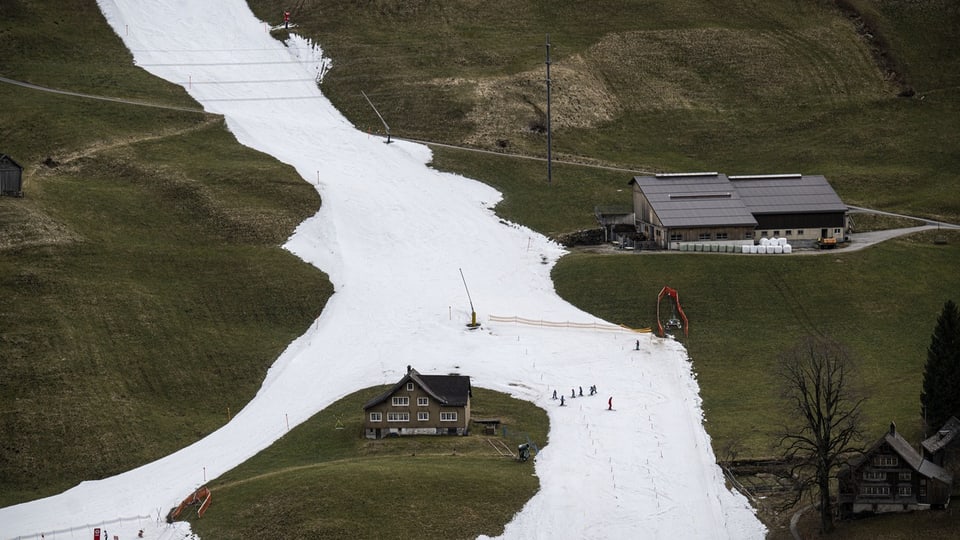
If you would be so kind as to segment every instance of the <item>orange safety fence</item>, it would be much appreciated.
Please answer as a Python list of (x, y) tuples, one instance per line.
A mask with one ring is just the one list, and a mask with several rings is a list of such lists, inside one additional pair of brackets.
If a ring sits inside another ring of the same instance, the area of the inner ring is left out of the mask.
[(623, 325), (617, 325), (606, 323), (582, 323), (567, 321), (562, 322), (532, 319), (515, 316), (505, 316), (489, 315), (488, 320), (495, 322), (503, 322), (533, 326), (559, 328), (570, 328), (594, 330), (609, 331), (622, 331), (638, 333), (651, 333), (651, 328), (634, 329)]

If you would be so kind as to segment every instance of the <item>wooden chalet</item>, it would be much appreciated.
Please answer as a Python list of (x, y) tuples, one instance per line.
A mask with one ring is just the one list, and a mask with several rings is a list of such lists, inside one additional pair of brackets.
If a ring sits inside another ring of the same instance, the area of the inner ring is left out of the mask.
[[(922, 441), (921, 448), (924, 458), (942, 467), (955, 478), (960, 478), (960, 419), (952, 416), (934, 435)], [(953, 491), (955, 495), (960, 490), (960, 482), (956, 482)]]
[(899, 512), (937, 508), (944, 508), (949, 504), (953, 477), (942, 467), (920, 455), (896, 430), (895, 424), (891, 423), (889, 431), (861, 456), (851, 461), (838, 475), (838, 507), (841, 517), (850, 517), (857, 514)]
[(467, 435), (470, 422), (470, 400), (472, 393), (469, 376), (453, 375), (422, 375), (408, 365), (406, 375), (389, 390), (367, 402), (363, 407), (365, 415), (364, 433), (367, 438), (376, 439), (391, 436), (418, 435)]
[(22, 184), (22, 178), (23, 168), (9, 156), (5, 154), (0, 154), (0, 196), (5, 195), (9, 195), (19, 197), (23, 197)]

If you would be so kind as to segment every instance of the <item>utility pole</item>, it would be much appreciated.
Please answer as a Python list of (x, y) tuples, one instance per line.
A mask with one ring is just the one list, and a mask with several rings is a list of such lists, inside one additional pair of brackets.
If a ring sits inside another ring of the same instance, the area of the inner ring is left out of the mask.
[(547, 100), (546, 115), (547, 145), (547, 176), (548, 184), (552, 184), (552, 160), (551, 105), (551, 101), (550, 52), (550, 44), (549, 33), (546, 36), (546, 96)]

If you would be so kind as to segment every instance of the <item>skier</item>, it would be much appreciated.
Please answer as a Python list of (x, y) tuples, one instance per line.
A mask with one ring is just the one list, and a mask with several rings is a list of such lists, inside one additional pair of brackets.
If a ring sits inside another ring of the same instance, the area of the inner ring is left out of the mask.
[(554, 400), (558, 399), (557, 392), (555, 388), (553, 392), (552, 399)]
[(612, 395), (608, 400), (608, 410), (611, 410), (612, 412)]
[(571, 391), (571, 398), (575, 398), (576, 396), (575, 389), (572, 388)]
[(635, 350), (639, 350), (639, 340), (636, 340), (636, 343)]
[(580, 386), (578, 387), (579, 391), (579, 396), (582, 397), (583, 397), (582, 386)]
[(564, 396), (560, 396), (560, 406), (564, 406)]
[(289, 10), (285, 10), (283, 16), (284, 17), (284, 21), (285, 29), (288, 29), (289, 27), (290, 14)]

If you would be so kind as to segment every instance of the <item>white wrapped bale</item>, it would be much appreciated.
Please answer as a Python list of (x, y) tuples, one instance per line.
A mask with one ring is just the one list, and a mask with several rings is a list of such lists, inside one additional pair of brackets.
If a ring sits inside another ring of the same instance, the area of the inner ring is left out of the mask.
[(751, 255), (752, 254), (757, 254), (759, 251), (759, 246), (755, 245), (750, 245), (749, 247)]
[(792, 253), (792, 246), (789, 244), (785, 244), (783, 247), (783, 253), (788, 254)]
[(774, 254), (782, 254), (783, 252), (783, 246), (778, 243), (777, 245), (773, 246), (772, 246), (774, 250)]

